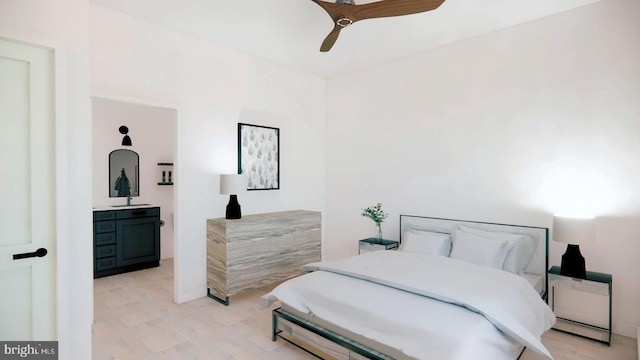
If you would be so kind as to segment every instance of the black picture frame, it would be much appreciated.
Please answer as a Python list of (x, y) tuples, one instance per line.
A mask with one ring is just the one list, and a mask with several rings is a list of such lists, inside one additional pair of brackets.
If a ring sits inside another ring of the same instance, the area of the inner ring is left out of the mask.
[(247, 175), (247, 190), (276, 190), (280, 189), (280, 164), (279, 166), (280, 129), (278, 128), (242, 123), (238, 123), (238, 173)]

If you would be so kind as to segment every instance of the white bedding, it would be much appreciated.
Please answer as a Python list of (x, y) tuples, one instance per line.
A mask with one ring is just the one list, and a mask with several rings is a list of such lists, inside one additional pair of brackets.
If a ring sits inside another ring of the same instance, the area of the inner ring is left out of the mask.
[(445, 257), (414, 253), (382, 251), (369, 253), (344, 260), (309, 264), (320, 270), (285, 282), (263, 297), (265, 307), (277, 299), (303, 313), (310, 314), (402, 352), (409, 358), (426, 359), (515, 359), (520, 343), (550, 358), (550, 354), (540, 342), (540, 335), (556, 322), (553, 313), (524, 278), (505, 272), (459, 261)]
[(526, 273), (522, 273), (518, 275), (526, 279), (529, 284), (540, 294), (543, 294), (544, 277), (541, 275)]

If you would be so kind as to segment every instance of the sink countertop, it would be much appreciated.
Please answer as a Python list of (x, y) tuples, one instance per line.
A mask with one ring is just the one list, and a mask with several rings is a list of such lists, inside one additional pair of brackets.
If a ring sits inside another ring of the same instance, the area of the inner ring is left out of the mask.
[(103, 205), (95, 206), (93, 207), (93, 211), (100, 211), (121, 210), (130, 209), (143, 208), (158, 207), (157, 205), (151, 204), (135, 204), (135, 203), (129, 206), (125, 204)]

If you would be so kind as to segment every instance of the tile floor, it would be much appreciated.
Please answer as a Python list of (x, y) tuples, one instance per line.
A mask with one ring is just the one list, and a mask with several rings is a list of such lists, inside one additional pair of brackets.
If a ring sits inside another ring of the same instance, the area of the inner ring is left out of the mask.
[(263, 289), (232, 297), (230, 306), (226, 307), (207, 297), (178, 305), (173, 300), (173, 260), (163, 260), (160, 267), (103, 278), (94, 280), (93, 360), (114, 359), (235, 359), (312, 359), (315, 358), (282, 341), (271, 342), (271, 314), (269, 309), (260, 309), (259, 297), (270, 289)]
[[(271, 318), (270, 309), (261, 309), (259, 297), (269, 291), (270, 287), (260, 289), (231, 297), (231, 305), (226, 307), (207, 297), (178, 305), (173, 300), (173, 260), (162, 260), (160, 267), (103, 278), (94, 280), (93, 360), (118, 359), (126, 360), (151, 359), (221, 359), (225, 360), (274, 359), (314, 359), (314, 357), (281, 340), (271, 342)], [(543, 342), (557, 360), (638, 360), (636, 340), (615, 335), (611, 347), (593, 341), (554, 331), (549, 331), (543, 335)], [(538, 360), (543, 358), (527, 350), (523, 356), (522, 360)]]

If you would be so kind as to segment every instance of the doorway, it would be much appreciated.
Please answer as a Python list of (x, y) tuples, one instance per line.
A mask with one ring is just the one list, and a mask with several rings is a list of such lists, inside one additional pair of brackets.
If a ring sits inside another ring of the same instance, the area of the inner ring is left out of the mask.
[[(159, 206), (161, 210), (161, 259), (174, 258), (174, 228), (175, 210), (174, 201), (175, 193), (174, 186), (178, 182), (174, 160), (176, 156), (176, 145), (177, 109), (149, 105), (139, 102), (124, 101), (101, 97), (92, 97), (93, 138), (93, 207), (120, 205), (126, 204), (126, 198), (110, 197), (109, 172), (109, 154), (115, 149), (126, 149), (134, 151), (139, 154), (139, 195), (131, 201)], [(121, 126), (126, 126), (128, 130), (127, 135), (123, 135), (120, 131)], [(124, 136), (129, 138), (126, 143), (132, 145), (123, 145)]]

